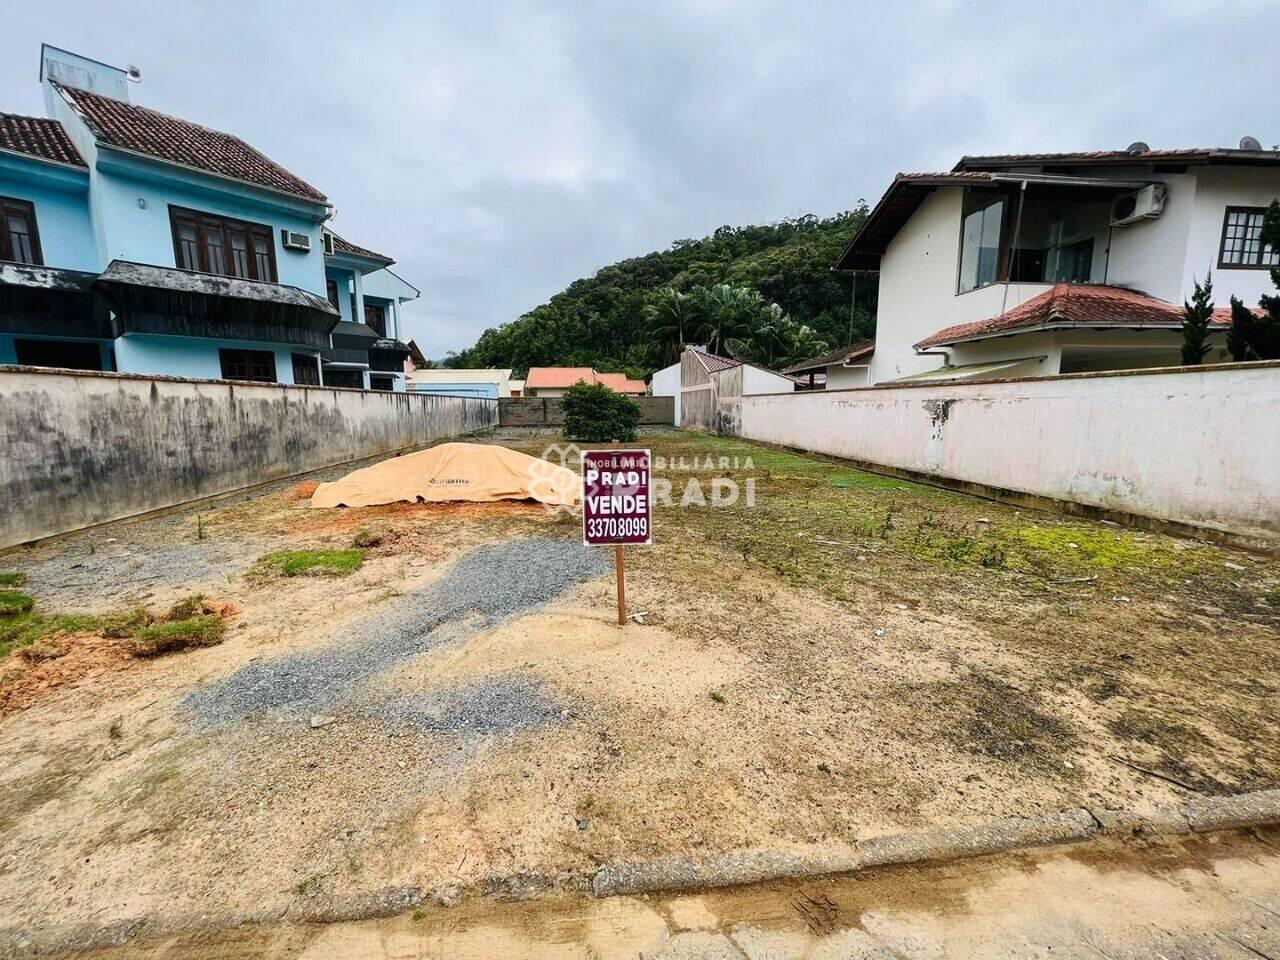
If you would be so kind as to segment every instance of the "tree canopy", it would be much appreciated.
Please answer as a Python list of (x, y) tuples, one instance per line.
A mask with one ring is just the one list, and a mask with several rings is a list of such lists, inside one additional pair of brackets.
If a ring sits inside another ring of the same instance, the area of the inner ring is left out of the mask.
[(823, 219), (810, 215), (761, 226), (723, 227), (701, 240), (676, 240), (669, 249), (618, 262), (576, 282), (519, 318), (484, 332), (474, 346), (445, 358), (444, 367), (512, 367), (522, 377), (530, 366), (584, 366), (641, 377), (674, 361), (686, 343), (706, 344), (710, 349), (777, 369), (874, 334), (875, 277), (858, 275), (857, 310), (853, 308), (854, 275), (834, 272), (831, 268), (868, 213), (862, 201), (857, 208)]

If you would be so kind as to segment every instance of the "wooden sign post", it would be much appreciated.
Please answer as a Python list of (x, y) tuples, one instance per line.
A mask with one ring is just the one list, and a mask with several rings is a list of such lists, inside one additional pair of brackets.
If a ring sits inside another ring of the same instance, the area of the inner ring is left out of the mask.
[(625, 564), (623, 546), (652, 544), (651, 501), (651, 455), (648, 449), (584, 451), (582, 458), (583, 484), (583, 534), (586, 545), (614, 547), (619, 625), (626, 623)]

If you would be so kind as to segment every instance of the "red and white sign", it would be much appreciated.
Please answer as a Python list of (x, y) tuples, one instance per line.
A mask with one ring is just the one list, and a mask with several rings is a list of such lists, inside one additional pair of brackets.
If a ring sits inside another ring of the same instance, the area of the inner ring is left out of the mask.
[(603, 546), (647, 545), (652, 543), (651, 505), (651, 453), (646, 449), (584, 451), (582, 455), (583, 487), (583, 534), (586, 545)]

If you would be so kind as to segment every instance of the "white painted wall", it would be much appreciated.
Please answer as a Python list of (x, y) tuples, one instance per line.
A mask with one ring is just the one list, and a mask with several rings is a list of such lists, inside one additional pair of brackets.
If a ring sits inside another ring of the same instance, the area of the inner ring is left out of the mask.
[(783, 392), (793, 392), (796, 385), (794, 381), (777, 373), (747, 364), (743, 364), (743, 395), (750, 395)]
[(1212, 267), (1215, 304), (1226, 306), (1234, 293), (1249, 306), (1254, 307), (1261, 295), (1275, 295), (1276, 290), (1266, 269), (1218, 269), (1217, 265), (1226, 206), (1244, 206), (1265, 207), (1280, 196), (1280, 170), (1214, 167), (1199, 173), (1180, 289), (1174, 303), (1189, 298), (1194, 288), (1194, 279), (1201, 279)]
[(826, 368), (828, 390), (857, 388), (869, 385), (869, 375), (870, 367), (869, 363), (855, 366), (831, 365)]
[(840, 392), (802, 392), (789, 396), (751, 396), (740, 399), (742, 437), (1027, 493), (1215, 529), (1266, 542), (1280, 541), (1280, 361), (1214, 366), (1141, 374), (1119, 373), (908, 387), (880, 387)]
[(651, 380), (651, 395), (656, 396), (670, 396), (674, 398), (674, 425), (680, 425), (680, 374), (681, 366), (678, 362), (653, 373)]

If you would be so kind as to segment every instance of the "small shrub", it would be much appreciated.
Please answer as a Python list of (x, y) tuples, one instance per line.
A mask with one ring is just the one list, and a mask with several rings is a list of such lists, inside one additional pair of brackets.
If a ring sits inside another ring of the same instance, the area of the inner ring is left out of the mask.
[(25, 575), (19, 572), (0, 572), (0, 587), (5, 587), (9, 588), (21, 586), (25, 583), (26, 578)]
[(192, 595), (181, 600), (174, 604), (160, 619), (166, 622), (188, 620), (204, 613), (202, 595)]
[(580, 381), (566, 391), (562, 399), (565, 416), (563, 436), (567, 439), (595, 443), (618, 441), (633, 441), (642, 415), (640, 404), (631, 398), (616, 392), (602, 384), (590, 384)]
[(34, 598), (28, 594), (13, 590), (0, 590), (0, 616), (8, 617), (30, 612), (34, 606)]
[(137, 607), (106, 614), (96, 620), (95, 627), (100, 630), (105, 637), (118, 639), (132, 636), (137, 630), (150, 624), (151, 618), (143, 608)]
[(211, 615), (200, 615), (188, 619), (157, 623), (137, 630), (130, 646), (134, 656), (148, 658), (179, 650), (217, 645), (224, 639), (225, 623), (221, 618)]
[(364, 527), (355, 533), (353, 539), (353, 546), (357, 548), (368, 549), (381, 545), (386, 539), (388, 532), (386, 528), (380, 527)]
[(349, 549), (345, 550), (314, 550), (276, 551), (261, 557), (257, 563), (257, 571), (259, 575), (291, 577), (301, 575), (321, 575), (346, 576), (360, 569), (365, 557), (365, 549)]
[(710, 694), (710, 699), (717, 704), (723, 705), (727, 703), (727, 696), (719, 691), (712, 691)]

